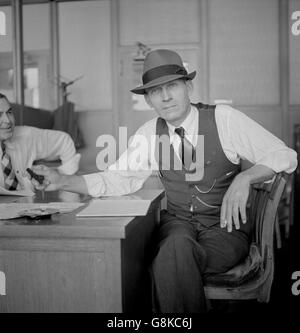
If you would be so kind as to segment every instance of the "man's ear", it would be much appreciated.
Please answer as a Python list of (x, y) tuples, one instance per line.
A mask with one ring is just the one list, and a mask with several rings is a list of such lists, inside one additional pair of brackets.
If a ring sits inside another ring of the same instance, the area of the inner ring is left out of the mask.
[(153, 108), (153, 106), (148, 94), (144, 94), (144, 96), (146, 103), (150, 106), (148, 107)]
[(188, 91), (188, 92), (190, 96), (193, 92), (193, 84), (192, 80), (186, 80), (186, 84)]

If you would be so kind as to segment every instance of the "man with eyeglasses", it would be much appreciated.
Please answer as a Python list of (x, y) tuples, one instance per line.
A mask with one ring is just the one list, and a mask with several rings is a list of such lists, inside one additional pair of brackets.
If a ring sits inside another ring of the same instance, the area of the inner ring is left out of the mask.
[[(278, 172), (292, 173), (297, 165), (296, 153), (268, 131), (242, 113), (228, 105), (218, 105), (192, 104), (190, 100), (193, 87), (192, 82), (197, 72), (187, 72), (179, 55), (175, 51), (161, 49), (148, 52), (144, 62), (142, 85), (132, 90), (133, 93), (144, 95), (146, 102), (157, 112), (158, 117), (149, 121), (138, 129), (128, 149), (121, 156), (118, 161), (105, 171), (82, 176), (63, 176), (45, 168), (37, 168), (36, 172), (45, 176), (50, 185), (39, 185), (33, 180), (34, 186), (48, 190), (60, 189), (89, 194), (95, 197), (118, 195), (132, 193), (141, 188), (154, 169), (158, 171), (167, 195), (167, 210), (161, 212), (161, 220), (157, 234), (157, 245), (151, 268), (153, 286), (154, 310), (163, 313), (186, 313), (207, 312), (207, 307), (203, 285), (203, 274), (225, 272), (244, 259), (249, 254), (249, 241), (250, 225), (246, 223), (246, 205), (251, 184), (271, 179)], [(253, 165), (246, 170), (241, 171), (242, 159)], [(140, 137), (146, 138), (151, 149), (140, 143)], [(163, 145), (167, 142), (168, 153)]]

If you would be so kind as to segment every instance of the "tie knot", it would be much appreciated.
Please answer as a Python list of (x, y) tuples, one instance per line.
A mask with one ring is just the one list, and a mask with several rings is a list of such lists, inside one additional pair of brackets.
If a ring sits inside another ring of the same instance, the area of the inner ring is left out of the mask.
[(185, 132), (184, 128), (182, 127), (177, 128), (175, 129), (175, 133), (177, 134), (182, 138), (184, 138)]

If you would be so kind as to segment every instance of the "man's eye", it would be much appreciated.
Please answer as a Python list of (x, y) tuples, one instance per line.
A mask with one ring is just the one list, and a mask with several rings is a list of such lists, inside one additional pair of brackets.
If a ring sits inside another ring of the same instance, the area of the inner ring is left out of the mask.
[(155, 89), (153, 89), (149, 92), (153, 95), (155, 95), (159, 94), (160, 90), (159, 88)]
[(176, 87), (177, 83), (175, 82), (173, 82), (169, 84), (168, 87), (168, 88), (172, 88)]

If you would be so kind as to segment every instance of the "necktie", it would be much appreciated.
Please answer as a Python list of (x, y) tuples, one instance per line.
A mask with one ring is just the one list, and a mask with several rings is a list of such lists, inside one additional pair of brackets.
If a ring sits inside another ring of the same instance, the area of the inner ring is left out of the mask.
[(181, 158), (181, 160), (186, 169), (189, 169), (192, 162), (194, 158), (195, 150), (192, 144), (186, 139), (185, 135), (185, 131), (183, 127), (180, 127), (175, 129), (175, 133), (179, 135), (181, 139), (181, 144), (179, 150), (179, 154)]
[(17, 189), (18, 187), (18, 181), (16, 177), (15, 173), (12, 167), (11, 161), (9, 156), (6, 152), (5, 146), (2, 141), (1, 146), (2, 144), (2, 151), (3, 153), (1, 163), (2, 171), (3, 169), (4, 185), (5, 189), (10, 190), (12, 191)]

